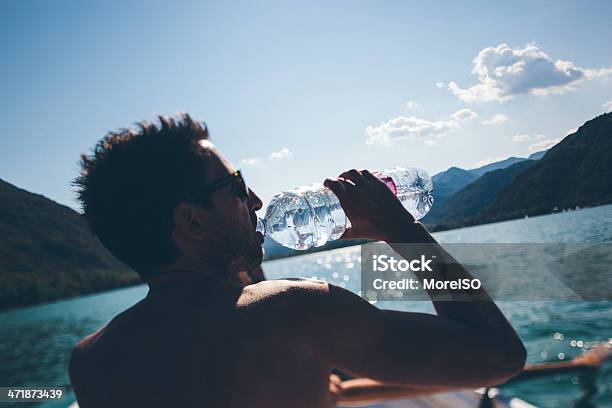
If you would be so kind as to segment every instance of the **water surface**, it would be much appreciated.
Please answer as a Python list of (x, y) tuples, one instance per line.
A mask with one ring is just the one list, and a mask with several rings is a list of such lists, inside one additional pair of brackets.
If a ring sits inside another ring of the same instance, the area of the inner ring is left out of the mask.
[[(143, 285), (58, 302), (0, 313), (0, 386), (47, 386), (68, 384), (67, 366), (70, 349), (79, 339), (101, 327), (115, 315), (133, 304), (146, 295), (148, 289)], [(526, 344), (529, 363), (569, 359), (577, 355), (591, 342), (606, 340), (612, 337), (612, 308), (610, 302), (500, 302), (500, 306)], [(588, 243), (612, 241), (612, 205), (595, 208), (441, 232), (434, 235), (442, 242), (492, 242), (515, 243), (547, 242)], [(541, 407), (597, 407), (612, 406), (612, 364), (608, 364), (593, 380), (568, 375), (534, 380), (505, 388), (502, 392), (518, 396)], [(322, 279), (355, 291), (359, 291), (359, 247), (352, 247), (273, 261), (264, 263), (264, 269), (269, 278), (302, 277)], [(434, 312), (429, 302), (379, 302), (378, 307), (417, 311)], [(67, 406), (74, 398), (72, 393), (63, 402), (34, 405), (48, 407)], [(33, 405), (20, 403), (14, 406), (24, 407)]]

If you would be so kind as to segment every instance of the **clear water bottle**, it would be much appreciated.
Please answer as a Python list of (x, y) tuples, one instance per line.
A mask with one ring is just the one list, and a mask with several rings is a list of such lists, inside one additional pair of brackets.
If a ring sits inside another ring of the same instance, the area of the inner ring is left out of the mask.
[[(302, 250), (323, 245), (328, 241), (338, 239), (350, 225), (338, 199), (332, 191), (319, 183), (282, 192), (273, 196), (267, 208), (264, 219), (258, 219), (257, 231), (286, 247), (298, 250)], [(378, 177), (391, 189), (406, 209), (412, 214), (415, 219), (419, 219), (426, 215), (433, 203), (433, 183), (430, 176), (423, 170), (415, 168), (398, 168), (373, 173)]]

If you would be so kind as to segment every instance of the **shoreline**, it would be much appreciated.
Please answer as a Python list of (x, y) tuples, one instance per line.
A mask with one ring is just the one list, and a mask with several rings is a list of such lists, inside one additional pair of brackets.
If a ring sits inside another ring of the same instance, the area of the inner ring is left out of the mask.
[[(87, 291), (69, 296), (59, 297), (41, 302), (34, 302), (0, 308), (0, 313), (53, 303), (106, 292), (116, 290), (132, 287), (144, 284), (134, 273), (135, 277), (126, 284), (112, 285), (92, 291)], [(294, 251), (287, 248), (288, 253), (269, 257), (264, 257), (264, 263), (268, 261), (272, 261), (327, 251), (360, 245), (370, 241), (364, 240), (352, 240), (348, 242), (339, 241), (331, 241), (332, 245), (314, 248), (304, 251)], [(435, 234), (495, 224), (501, 224), (511, 222), (523, 221), (525, 218), (510, 219), (473, 225), (469, 225), (442, 230), (435, 230), (431, 232)], [(565, 211), (529, 216), (529, 219), (537, 219), (548, 216), (565, 214), (577, 211), (586, 211), (607, 206), (612, 204), (603, 204), (605, 205), (590, 207), (583, 207), (579, 210)]]

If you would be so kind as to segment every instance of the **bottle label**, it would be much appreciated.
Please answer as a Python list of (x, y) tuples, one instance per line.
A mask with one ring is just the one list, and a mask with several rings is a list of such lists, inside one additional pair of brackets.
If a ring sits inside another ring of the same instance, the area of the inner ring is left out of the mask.
[(391, 177), (380, 174), (375, 174), (380, 180), (384, 182), (387, 187), (397, 196), (397, 188), (395, 183)]

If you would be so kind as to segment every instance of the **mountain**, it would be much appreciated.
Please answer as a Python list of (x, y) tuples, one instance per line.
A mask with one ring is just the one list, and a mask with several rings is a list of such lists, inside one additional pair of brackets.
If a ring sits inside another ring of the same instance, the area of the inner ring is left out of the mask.
[(599, 116), (587, 122), (574, 133), (569, 135), (547, 152), (545, 156), (534, 165), (518, 176), (499, 195), (492, 206), (483, 213), (484, 219), (497, 220), (548, 213), (567, 208), (600, 205), (612, 202), (612, 112)]
[(506, 168), (516, 163), (526, 160), (528, 160), (524, 158), (514, 157), (509, 157), (509, 158), (496, 162), (485, 165), (475, 169), (468, 170), (468, 172), (472, 174), (475, 178), (477, 178), (483, 175), (488, 172), (495, 170), (502, 169)]
[(495, 201), (499, 193), (519, 175), (538, 162), (535, 160), (523, 160), (513, 164), (508, 167), (495, 170), (486, 173), (482, 176), (459, 191), (447, 200), (442, 206), (433, 206), (424, 223), (432, 230), (450, 229), (459, 226), (469, 225), (484, 209)]
[(527, 157), (527, 159), (532, 160), (538, 160), (542, 158), (546, 154), (548, 150), (543, 150), (545, 151), (541, 151), (533, 153)]
[(439, 220), (434, 220), (442, 213), (441, 209), (450, 198), (456, 193), (485, 174), (492, 171), (506, 168), (520, 162), (527, 160), (538, 160), (546, 154), (546, 151), (542, 151), (531, 154), (528, 158), (510, 157), (501, 161), (492, 163), (473, 169), (467, 170), (456, 167), (452, 167), (445, 171), (438, 173), (432, 177), (434, 184), (434, 206), (429, 214), (421, 220), (428, 225), (435, 225)]
[(139, 279), (136, 274), (113, 257), (89, 230), (85, 222), (78, 213), (67, 207), (54, 202), (40, 195), (33, 194), (0, 180), (0, 309), (38, 303), (138, 283)]
[(438, 207), (454, 194), (469, 184), (488, 172), (495, 170), (506, 168), (516, 163), (528, 160), (537, 160), (543, 157), (547, 152), (546, 150), (531, 154), (528, 158), (511, 157), (497, 162), (492, 163), (473, 169), (466, 170), (458, 167), (451, 167), (447, 170), (439, 173), (433, 176), (435, 203)]
[(289, 255), (292, 251), (291, 249), (284, 247), (267, 237), (266, 237), (263, 245), (265, 257), (266, 259), (270, 259), (281, 258)]
[(457, 167), (452, 167), (445, 171), (437, 174), (432, 177), (432, 180), (434, 184), (434, 196), (436, 205), (440, 205), (444, 202), (451, 196), (462, 188), (476, 179), (477, 177), (465, 170)]

